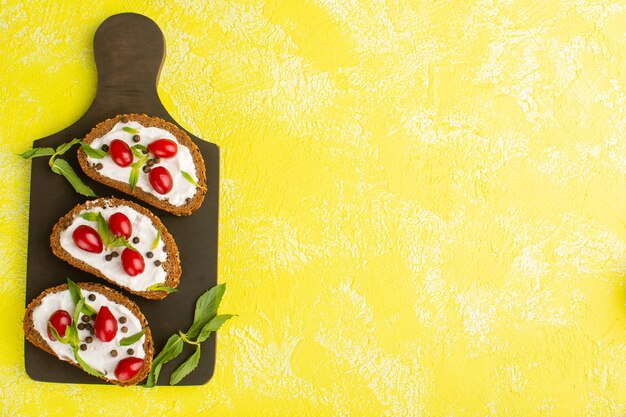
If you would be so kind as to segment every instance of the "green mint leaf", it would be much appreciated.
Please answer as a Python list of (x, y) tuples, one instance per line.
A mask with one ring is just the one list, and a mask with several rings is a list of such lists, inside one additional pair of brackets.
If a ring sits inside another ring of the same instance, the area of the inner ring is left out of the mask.
[(73, 348), (77, 348), (79, 344), (80, 341), (78, 335), (78, 331), (76, 325), (76, 321), (74, 321), (71, 326), (67, 326), (66, 329), (66, 337), (68, 341), (68, 342)]
[(54, 153), (54, 156), (60, 156), (67, 152), (72, 147), (76, 144), (81, 142), (81, 140), (79, 139), (73, 139), (70, 141), (62, 144), (57, 147)]
[(199, 185), (193, 178), (190, 174), (182, 170), (180, 171), (183, 177), (192, 184), (197, 187), (201, 187)]
[(81, 214), (78, 216), (89, 221), (97, 221), (98, 219), (99, 213), (95, 212), (89, 212)]
[(151, 246), (151, 249), (154, 250), (156, 249), (160, 241), (161, 234), (161, 230), (159, 229), (158, 228), (157, 235), (154, 240)]
[(201, 351), (200, 345), (197, 345), (196, 350), (191, 356), (172, 373), (170, 380), (170, 385), (174, 385), (179, 382), (197, 367), (200, 359), (200, 355)]
[(212, 319), (203, 327), (198, 336), (197, 341), (200, 343), (205, 341), (209, 337), (211, 333), (216, 331), (228, 320), (234, 316), (230, 314), (226, 314), (222, 315), (217, 315)]
[(162, 351), (157, 355), (153, 361), (153, 363), (159, 363), (164, 364), (170, 361), (178, 356), (182, 352), (183, 346), (183, 342), (178, 334), (173, 334), (168, 340)]
[(25, 159), (31, 159), (37, 157), (46, 156), (50, 156), (54, 154), (54, 149), (49, 147), (46, 147), (42, 148), (33, 148), (26, 151), (18, 155), (21, 157)]
[(85, 153), (88, 157), (96, 159), (101, 159), (107, 156), (109, 154), (100, 149), (92, 148), (89, 144), (82, 142), (81, 144), (81, 148)]
[(113, 235), (110, 229), (110, 227), (107, 221), (103, 216), (101, 212), (98, 212), (98, 218), (97, 216), (98, 226), (98, 232), (102, 240), (104, 245), (108, 247), (113, 239)]
[(68, 288), (69, 291), (74, 304), (75, 305), (83, 298), (80, 287), (74, 282), (69, 278), (67, 278), (67, 282)]
[(77, 347), (73, 349), (75, 358), (83, 370), (89, 374), (95, 376), (99, 377), (103, 376), (103, 374), (93, 368), (83, 360), (81, 356), (79, 355), (79, 351)]
[(83, 298), (81, 298), (76, 305), (73, 317), (73, 321), (77, 323), (78, 322), (79, 322), (81, 312), (83, 308), (85, 303), (85, 299)]
[(144, 334), (144, 330), (141, 330), (141, 331), (133, 335), (124, 338), (120, 340), (119, 344), (122, 346), (127, 346), (131, 345), (136, 342), (139, 341)]
[(141, 385), (145, 388), (153, 388), (156, 384), (156, 382), (160, 373), (162, 365), (158, 364), (154, 365), (153, 363), (153, 365), (144, 385)]
[(219, 284), (206, 292), (197, 300), (194, 315), (194, 321), (187, 334), (191, 338), (195, 338), (203, 327), (216, 315), (218, 308), (225, 290), (225, 284)]
[(73, 187), (76, 192), (82, 195), (90, 197), (97, 197), (91, 188), (90, 188), (82, 182), (73, 169), (67, 161), (60, 159), (54, 159), (51, 167), (53, 172), (60, 175), (64, 176), (70, 183)]
[(87, 304), (79, 286), (71, 280), (72, 279), (67, 278), (67, 283), (70, 294), (74, 304), (77, 305), (81, 299), (83, 301), (83, 305), (81, 311), (85, 314), (89, 316), (96, 314), (96, 310), (94, 308)]
[(81, 312), (88, 316), (93, 316), (91, 315), (97, 314), (96, 310), (92, 307), (85, 301)]
[(140, 144), (136, 144), (130, 147), (133, 154), (139, 158), (146, 158), (146, 154), (148, 153), (148, 148), (145, 146)]
[(147, 387), (154, 387), (158, 379), (162, 365), (170, 361), (180, 355), (183, 349), (183, 341), (177, 334), (173, 334), (168, 340), (162, 351), (153, 359), (152, 367), (145, 385)]
[(138, 181), (139, 175), (139, 169), (137, 166), (133, 166), (131, 170), (129, 180), (129, 184), (131, 188), (131, 191), (135, 192), (134, 191), (136, 187)]
[(161, 283), (157, 283), (146, 288), (146, 290), (151, 291), (164, 291), (168, 293), (173, 293), (178, 291), (177, 289), (173, 288)]
[(140, 158), (131, 164), (131, 168), (140, 168), (150, 159), (150, 155), (144, 155), (142, 154)]
[(130, 249), (135, 250), (136, 250), (128, 241), (125, 236), (119, 236), (115, 238), (109, 243), (108, 247), (110, 248), (114, 248), (123, 246)]
[(140, 132), (136, 129), (126, 126), (121, 129), (127, 132), (132, 134), (136, 134)]
[[(60, 337), (60, 336), (50, 321), (48, 321), (48, 328), (56, 340), (64, 344), (68, 343), (67, 337)], [(68, 330), (70, 326), (66, 326), (66, 335), (68, 334)]]

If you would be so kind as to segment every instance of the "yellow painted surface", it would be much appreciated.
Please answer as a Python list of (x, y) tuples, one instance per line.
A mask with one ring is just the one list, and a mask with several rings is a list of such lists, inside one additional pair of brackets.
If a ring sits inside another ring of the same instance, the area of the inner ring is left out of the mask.
[[(625, 416), (626, 406), (626, 3), (605, 1), (394, 1), (318, 0), (81, 2), (4, 0), (0, 6), (0, 166), (0, 242), (1, 274), (0, 413), (7, 416), (99, 415), (101, 408), (113, 415), (300, 416)], [(219, 332), (216, 376), (203, 387), (120, 388), (111, 386), (69, 386), (31, 382), (24, 372), (21, 321), (24, 303), (30, 163), (15, 157), (33, 141), (71, 124), (85, 111), (95, 94), (96, 76), (91, 47), (94, 30), (104, 18), (126, 10), (145, 14), (161, 25), (169, 48), (158, 91), (171, 114), (194, 134), (219, 144), (222, 151), (219, 280), (229, 285), (221, 310), (240, 314)]]

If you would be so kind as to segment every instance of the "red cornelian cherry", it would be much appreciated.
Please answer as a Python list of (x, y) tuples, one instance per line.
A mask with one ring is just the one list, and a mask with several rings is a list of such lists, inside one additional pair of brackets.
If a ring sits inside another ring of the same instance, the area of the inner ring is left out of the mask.
[(133, 277), (143, 272), (145, 268), (145, 265), (143, 257), (138, 251), (128, 248), (126, 248), (122, 253), (121, 258), (124, 271), (129, 275)]
[(108, 342), (114, 339), (117, 332), (117, 320), (111, 312), (108, 307), (102, 306), (98, 312), (96, 317), (94, 326), (95, 336), (100, 340), (104, 342)]
[(118, 139), (114, 139), (109, 146), (109, 153), (116, 164), (121, 167), (128, 167), (133, 161), (133, 155), (131, 150), (128, 144), (123, 141)]
[(151, 143), (147, 146), (149, 151), (154, 155), (161, 158), (171, 158), (176, 155), (178, 150), (178, 146), (175, 141), (168, 139), (162, 138), (164, 139), (159, 139)]
[(151, 169), (149, 173), (149, 179), (150, 183), (156, 192), (160, 194), (166, 194), (172, 190), (173, 186), (173, 181), (172, 177), (170, 173), (164, 166), (158, 166)]
[[(58, 335), (62, 338), (66, 336), (66, 330), (67, 326), (71, 326), (72, 320), (71, 316), (67, 311), (63, 310), (57, 310), (50, 316), (49, 321), (56, 331)], [(55, 341), (56, 339), (52, 333), (49, 327), (47, 329), (47, 333), (50, 340)]]
[(132, 232), (132, 225), (130, 221), (126, 215), (120, 212), (117, 212), (110, 216), (108, 221), (111, 231), (114, 235), (118, 237), (123, 236), (127, 239), (130, 239)]
[(103, 244), (101, 238), (96, 230), (89, 226), (85, 225), (81, 225), (76, 228), (72, 234), (72, 238), (75, 244), (81, 249), (88, 252), (95, 253), (101, 253), (103, 249)]
[(128, 357), (119, 361), (114, 372), (116, 378), (120, 381), (127, 381), (133, 378), (140, 372), (144, 365), (144, 360), (136, 357)]

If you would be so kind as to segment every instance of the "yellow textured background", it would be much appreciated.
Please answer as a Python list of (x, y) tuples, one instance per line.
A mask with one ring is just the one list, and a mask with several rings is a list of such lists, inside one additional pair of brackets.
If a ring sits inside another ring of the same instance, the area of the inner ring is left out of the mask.
[[(4, 1), (0, 4), (0, 195), (0, 316), (3, 322), (0, 349), (0, 409), (3, 415), (93, 415), (106, 408), (112, 415), (307, 416), (625, 416), (626, 412), (626, 3), (603, 1), (283, 1)], [(121, 11), (136, 11), (155, 19), (165, 34), (168, 52), (158, 91), (171, 114), (194, 134), (219, 144), (222, 154), (219, 279), (229, 286), (220, 311), (240, 314), (219, 332), (216, 374), (206, 387), (122, 388), (110, 386), (67, 386), (32, 382), (24, 373), (21, 323), (24, 301), (30, 164), (13, 155), (30, 146), (32, 140), (56, 132), (80, 117), (94, 97), (96, 81), (91, 39), (100, 21)]]

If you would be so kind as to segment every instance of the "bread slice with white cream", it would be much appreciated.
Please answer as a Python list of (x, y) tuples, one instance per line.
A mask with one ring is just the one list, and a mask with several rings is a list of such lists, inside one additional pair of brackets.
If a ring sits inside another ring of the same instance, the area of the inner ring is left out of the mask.
[(180, 280), (181, 270), (178, 248), (172, 236), (160, 220), (148, 210), (130, 201), (111, 197), (88, 201), (75, 207), (55, 224), (50, 239), (52, 251), (58, 257), (76, 267), (106, 280), (130, 292), (149, 299), (162, 299), (175, 290)]
[(154, 353), (153, 341), (148, 323), (136, 304), (121, 294), (105, 286), (92, 283), (75, 283), (68, 279), (68, 283), (47, 289), (29, 304), (26, 310), (23, 325), (26, 338), (36, 346), (64, 361), (76, 366), (91, 374), (111, 383), (123, 386), (134, 385), (142, 381), (150, 370)]
[(156, 117), (151, 117), (144, 114), (124, 114), (104, 121), (95, 126), (83, 140), (78, 152), (78, 160), (83, 171), (92, 179), (131, 195), (147, 203), (176, 215), (188, 215), (199, 208), (203, 201), (206, 193), (206, 170), (203, 158), (198, 148), (184, 131), (173, 124)]

